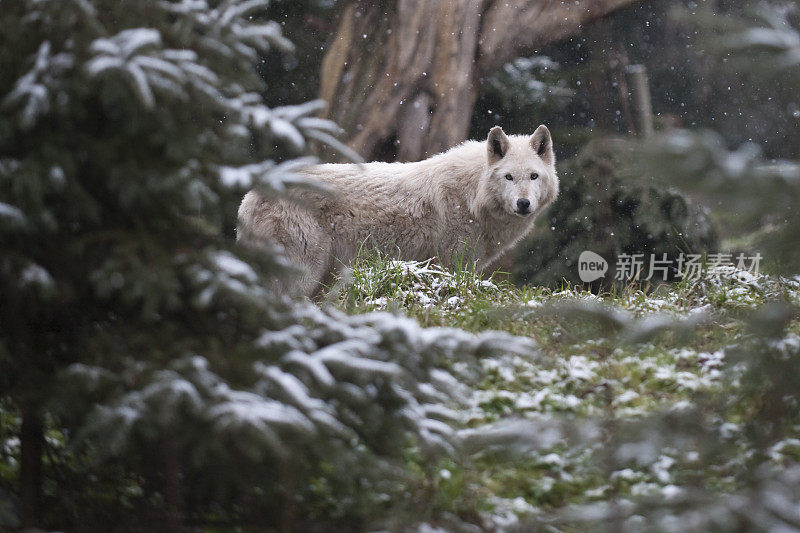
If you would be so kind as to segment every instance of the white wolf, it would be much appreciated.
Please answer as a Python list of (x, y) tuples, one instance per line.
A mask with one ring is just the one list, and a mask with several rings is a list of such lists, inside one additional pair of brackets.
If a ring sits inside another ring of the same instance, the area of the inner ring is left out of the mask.
[(424, 260), (435, 256), (444, 266), (451, 266), (456, 257), (477, 263), (478, 268), (485, 268), (532, 230), (534, 217), (555, 200), (559, 191), (551, 135), (546, 126), (540, 125), (532, 136), (507, 136), (499, 126), (491, 129), (486, 142), (469, 141), (423, 161), (411, 163), (323, 164), (304, 168), (304, 175), (331, 190), (326, 192), (294, 188), (286, 198), (269, 199), (251, 190), (244, 198), (238, 212), (238, 239), (245, 244), (272, 241), (282, 245), (288, 258), (304, 268), (304, 273), (283, 290), (310, 296), (331, 280), (336, 270), (349, 264), (366, 243), (391, 257), (401, 257), (407, 260)]

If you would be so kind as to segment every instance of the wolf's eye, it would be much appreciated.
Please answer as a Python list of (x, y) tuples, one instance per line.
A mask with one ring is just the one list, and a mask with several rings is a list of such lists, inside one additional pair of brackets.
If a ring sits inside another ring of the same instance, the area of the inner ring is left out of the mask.
[(506, 174), (505, 177), (506, 180), (513, 181), (513, 176), (510, 174)]
[(532, 180), (536, 180), (539, 176), (539, 174), (535, 172), (533, 172), (532, 174), (531, 172), (530, 179)]

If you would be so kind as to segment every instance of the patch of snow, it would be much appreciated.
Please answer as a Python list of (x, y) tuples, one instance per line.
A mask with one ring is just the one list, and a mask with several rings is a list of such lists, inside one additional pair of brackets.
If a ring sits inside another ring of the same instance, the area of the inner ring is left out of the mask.
[(16, 207), (6, 203), (0, 202), (0, 218), (6, 218), (17, 225), (22, 225), (26, 223), (26, 218), (22, 210)]
[(632, 390), (626, 390), (616, 397), (613, 401), (614, 405), (623, 405), (631, 402), (639, 398), (639, 394)]
[(658, 481), (662, 483), (668, 483), (671, 479), (671, 475), (668, 470), (677, 462), (671, 457), (664, 455), (662, 455), (658, 460), (651, 465), (651, 470)]
[(676, 499), (684, 494), (685, 490), (675, 485), (670, 484), (662, 487), (661, 492), (664, 497), (668, 500), (672, 500)]
[(20, 286), (24, 287), (33, 285), (49, 289), (55, 285), (55, 282), (45, 268), (35, 264), (30, 264), (24, 268), (20, 275)]
[(231, 276), (242, 278), (249, 282), (254, 283), (258, 280), (258, 276), (250, 265), (235, 256), (229, 252), (224, 251), (214, 254), (213, 260), (218, 269)]

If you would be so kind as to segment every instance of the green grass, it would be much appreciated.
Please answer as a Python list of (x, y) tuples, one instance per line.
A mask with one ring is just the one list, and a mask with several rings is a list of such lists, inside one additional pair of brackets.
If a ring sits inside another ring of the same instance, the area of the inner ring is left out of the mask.
[[(473, 332), (496, 329), (535, 340), (540, 352), (537, 357), (508, 356), (481, 360), (481, 375), (462, 410), (464, 427), (478, 428), (501, 420), (552, 417), (603, 420), (616, 426), (671, 410), (695, 407), (731, 393), (732, 382), (724, 380), (725, 349), (747, 338), (749, 317), (769, 301), (800, 302), (800, 282), (731, 272), (719, 279), (645, 287), (630, 285), (597, 295), (571, 285), (555, 290), (538, 287), (516, 287), (502, 275), (486, 275), (463, 267), (448, 272), (432, 262), (404, 262), (364, 256), (354, 266), (349, 280), (328, 296), (328, 303), (352, 314), (385, 310), (403, 314), (428, 327), (457, 327)], [(514, 516), (607, 498), (612, 495), (632, 498), (665, 494), (698, 477), (693, 455), (702, 451), (666, 449), (650, 464), (617, 465), (611, 470), (600, 467), (596, 459), (599, 451), (587, 446), (565, 447), (561, 444), (520, 458), (507, 459), (478, 455), (464, 464), (449, 464), (447, 479), (434, 479), (436, 507), (462, 513), (474, 502), (492, 517), (508, 513)], [(724, 490), (730, 489), (730, 466), (746, 460), (747, 450), (742, 448), (736, 458), (707, 470), (704, 482)], [(797, 456), (800, 445), (790, 440), (776, 458)], [(789, 324), (788, 335), (796, 335), (800, 327), (796, 319)], [(730, 412), (730, 423), (739, 423), (742, 414)], [(463, 495), (468, 486), (472, 497)]]
[[(657, 314), (683, 318), (699, 312), (710, 315), (714, 320), (695, 329), (692, 346), (701, 350), (711, 350), (723, 346), (742, 333), (743, 317), (771, 299), (791, 299), (798, 289), (776, 280), (767, 280), (759, 287), (734, 281), (721, 283), (691, 282), (644, 287), (633, 284), (598, 295), (587, 292), (583, 288), (566, 285), (560, 290), (514, 285), (500, 272), (488, 276), (463, 267), (448, 272), (431, 261), (421, 262), (393, 261), (379, 256), (360, 259), (351, 270), (348, 282), (339, 286), (339, 292), (328, 296), (328, 302), (351, 314), (383, 310), (401, 313), (428, 327), (455, 327), (474, 332), (498, 330), (535, 339), (545, 351), (557, 354), (565, 348), (591, 338), (613, 338), (617, 328), (597, 321), (565, 319), (558, 306), (585, 303), (610, 306), (625, 312), (634, 320)], [(666, 333), (658, 341), (664, 349), (682, 345), (682, 340)], [(601, 344), (591, 349), (601, 354), (610, 347)]]

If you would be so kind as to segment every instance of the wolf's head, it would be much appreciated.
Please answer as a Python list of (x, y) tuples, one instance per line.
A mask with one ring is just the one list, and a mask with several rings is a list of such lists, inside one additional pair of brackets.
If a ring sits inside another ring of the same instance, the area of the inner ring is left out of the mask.
[(500, 204), (503, 211), (518, 217), (531, 217), (549, 205), (556, 199), (558, 192), (558, 179), (555, 167), (555, 157), (550, 132), (546, 126), (540, 125), (531, 136), (506, 136), (501, 127), (496, 126), (490, 130), (487, 141), (487, 171), (482, 189), (487, 196), (483, 201)]

